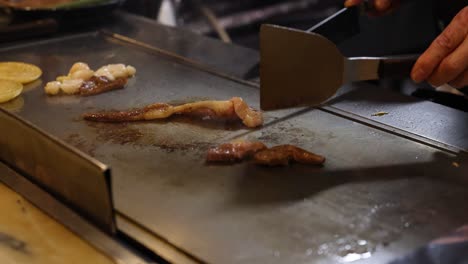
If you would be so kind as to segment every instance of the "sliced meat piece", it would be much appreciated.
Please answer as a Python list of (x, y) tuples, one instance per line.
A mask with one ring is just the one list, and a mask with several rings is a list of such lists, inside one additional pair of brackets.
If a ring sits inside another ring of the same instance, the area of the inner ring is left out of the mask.
[(211, 118), (222, 117), (230, 118), (235, 117), (233, 106), (230, 101), (202, 101), (175, 106), (164, 103), (157, 103), (149, 105), (143, 108), (125, 111), (110, 111), (94, 113), (88, 113), (84, 115), (85, 120), (104, 122), (119, 122), (143, 120), (149, 120), (164, 119), (176, 114), (198, 116)]
[(277, 166), (285, 166), (289, 165), (290, 157), (289, 153), (288, 152), (276, 151), (271, 149), (268, 149), (258, 152), (254, 155), (254, 161), (255, 163), (260, 165)]
[(153, 119), (161, 119), (166, 118), (171, 115), (173, 110), (173, 106), (167, 104), (161, 103), (156, 103), (143, 108), (125, 111), (112, 111), (104, 112), (88, 113), (83, 115), (84, 119), (89, 121), (110, 122), (118, 122), (135, 121)]
[(232, 143), (228, 143), (209, 149), (206, 160), (209, 162), (232, 162), (241, 161), (252, 157), (256, 152), (267, 149), (266, 145), (260, 142), (236, 142)]
[(83, 115), (83, 118), (86, 120), (104, 122), (113, 122), (134, 121), (143, 120), (144, 118), (144, 113), (145, 115), (144, 109), (136, 109), (134, 110), (124, 111), (104, 112), (88, 113)]
[(254, 161), (256, 164), (270, 166), (285, 166), (289, 165), (290, 161), (293, 161), (304, 164), (317, 165), (321, 165), (325, 162), (325, 158), (321, 156), (315, 154), (298, 147), (290, 145), (281, 145), (257, 152), (254, 156)]
[(140, 109), (125, 111), (115, 111), (92, 113), (88, 113), (84, 115), (85, 119), (90, 121), (109, 122), (121, 122), (143, 120), (165, 119), (173, 115), (184, 115), (197, 116), (208, 119), (242, 120), (245, 126), (253, 128), (263, 124), (263, 120), (262, 113), (249, 108), (241, 98), (235, 98), (225, 101), (201, 101), (174, 106), (163, 103), (156, 103)]
[(230, 100), (233, 102), (235, 112), (237, 115), (247, 127), (254, 127), (261, 126), (264, 122), (263, 118), (263, 114), (259, 111), (255, 110), (247, 105), (243, 100), (242, 98), (238, 97), (234, 97)]
[(98, 76), (92, 76), (91, 78), (83, 82), (79, 90), (79, 94), (83, 96), (89, 96), (94, 95), (113, 90), (119, 89), (123, 89), (127, 82), (128, 78), (118, 78), (114, 80), (111, 80), (106, 77), (102, 76), (96, 77)]

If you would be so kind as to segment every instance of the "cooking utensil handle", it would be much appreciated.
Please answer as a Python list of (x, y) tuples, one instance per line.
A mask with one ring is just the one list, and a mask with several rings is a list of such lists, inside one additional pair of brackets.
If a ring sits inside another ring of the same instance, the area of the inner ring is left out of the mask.
[(344, 82), (352, 82), (359, 81), (376, 80), (389, 78), (400, 79), (409, 77), (412, 69), (418, 57), (414, 55), (409, 56), (389, 57), (359, 57), (349, 58), (345, 60), (344, 71)]
[(392, 78), (404, 78), (409, 77), (413, 67), (418, 57), (416, 56), (410, 56), (406, 57), (384, 58), (380, 60), (378, 71), (378, 75), (379, 79)]

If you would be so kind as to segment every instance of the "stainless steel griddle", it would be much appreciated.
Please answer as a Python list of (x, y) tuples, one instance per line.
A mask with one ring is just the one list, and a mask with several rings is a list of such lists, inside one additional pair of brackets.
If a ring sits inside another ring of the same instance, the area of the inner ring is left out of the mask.
[[(266, 113), (266, 126), (257, 130), (248, 130), (239, 125), (201, 122), (180, 118), (163, 121), (122, 124), (89, 123), (79, 119), (82, 113), (104, 109), (126, 109), (156, 102), (183, 102), (201, 99), (224, 99), (239, 95), (258, 109), (258, 86), (210, 71), (161, 53), (156, 43), (125, 42), (118, 36), (99, 31), (19, 46), (0, 50), (0, 60), (13, 60), (34, 63), (44, 69), (43, 83), (26, 91), (22, 96), (23, 106), (12, 112), (111, 168), (112, 188), (117, 224), (117, 229), (164, 257), (179, 263), (199, 262), (216, 263), (345, 263), (383, 263), (408, 252), (468, 221), (468, 189), (465, 184), (468, 166), (462, 147), (415, 134), (394, 126), (349, 113), (347, 108), (354, 106), (337, 99), (338, 103), (321, 109), (298, 109)], [(207, 147), (238, 138), (261, 140), (269, 145), (294, 144), (326, 156), (328, 161), (323, 168), (295, 165), (289, 168), (263, 168), (246, 163), (229, 166), (208, 165), (203, 162)], [(104, 64), (120, 62), (135, 66), (138, 72), (125, 89), (91, 97), (47, 97), (41, 88), (44, 83), (66, 72), (75, 61), (86, 61), (94, 68)]]

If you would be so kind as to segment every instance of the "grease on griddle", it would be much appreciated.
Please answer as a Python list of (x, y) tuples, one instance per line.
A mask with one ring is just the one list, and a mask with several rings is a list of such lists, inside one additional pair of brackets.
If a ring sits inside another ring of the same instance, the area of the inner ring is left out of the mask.
[(181, 151), (184, 153), (190, 151), (200, 151), (208, 149), (208, 147), (212, 144), (205, 142), (200, 142), (184, 143), (180, 143), (172, 142), (169, 140), (165, 140), (167, 141), (156, 142), (151, 145), (154, 147), (156, 147), (169, 153), (171, 153), (177, 151)]
[(133, 127), (132, 124), (126, 123), (104, 123), (86, 122), (90, 127), (94, 128), (97, 134), (96, 140), (101, 142), (122, 145), (130, 145), (138, 147), (155, 147), (168, 153), (172, 153), (177, 151), (183, 154), (190, 152), (197, 152), (202, 153), (207, 150), (211, 143), (198, 141), (184, 142), (183, 143), (179, 142), (175, 139), (166, 136), (164, 139), (155, 138), (150, 135), (146, 135), (138, 129)]
[(289, 144), (300, 145), (302, 141), (301, 139), (306, 139), (309, 141), (315, 140), (316, 136), (315, 132), (308, 129), (303, 128), (299, 128), (290, 123), (279, 124), (275, 129), (271, 130), (262, 131), (259, 137), (257, 138), (259, 141), (268, 142), (276, 145), (283, 144), (286, 137)]
[(81, 135), (74, 133), (66, 137), (65, 141), (80, 150), (94, 157), (95, 155), (96, 146), (92, 143), (90, 143), (84, 138)]
[(108, 142), (114, 144), (122, 145), (133, 144), (137, 144), (139, 140), (143, 137), (143, 133), (142, 133), (137, 129), (133, 128), (126, 123), (122, 123), (102, 124), (98, 123), (88, 122), (88, 126), (95, 128), (97, 133), (97, 140), (104, 142)]

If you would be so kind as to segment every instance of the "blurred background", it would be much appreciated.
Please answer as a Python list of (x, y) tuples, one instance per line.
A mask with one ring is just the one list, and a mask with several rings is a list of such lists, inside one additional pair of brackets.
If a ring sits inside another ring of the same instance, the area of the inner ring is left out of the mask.
[(226, 42), (232, 42), (244, 46), (256, 49), (258, 45), (258, 31), (261, 24), (265, 22), (306, 29), (339, 10), (343, 5), (343, 0), (240, 0), (236, 1), (222, 0), (165, 0), (161, 1), (143, 0), (132, 0), (125, 3), (124, 8), (129, 11), (158, 21), (165, 24), (182, 28), (201, 34), (221, 39)]
[[(306, 30), (343, 8), (344, 0), (191, 0), (94, 0), (108, 3), (113, 6), (162, 24), (241, 46), (257, 50), (259, 46), (259, 31), (261, 24), (268, 23)], [(455, 11), (445, 10), (444, 7), (463, 4), (463, 1), (454, 1), (455, 4), (446, 4), (441, 0), (408, 0), (396, 11), (382, 17), (373, 17), (363, 16), (360, 21), (361, 33), (341, 43), (336, 43), (343, 54), (349, 57), (366, 56), (383, 56), (417, 54), (422, 53), (441, 31)], [(44, 12), (17, 11), (14, 16), (8, 15), (9, 9), (0, 9), (0, 42), (8, 36), (18, 37), (17, 34), (5, 34), (23, 30), (29, 26), (36, 35), (49, 31), (54, 32), (54, 27), (58, 27), (60, 32), (69, 32), (83, 29), (88, 25), (94, 26), (98, 24), (96, 20), (107, 22), (107, 16), (103, 16), (110, 13), (104, 4), (102, 12), (93, 10), (93, 16), (79, 13), (75, 16), (70, 12), (48, 12), (47, 15), (59, 17), (57, 21), (42, 20), (40, 26), (37, 21), (32, 25), (27, 26), (23, 23), (31, 19), (44, 18)], [(410, 80), (402, 81), (385, 80), (381, 86), (468, 112), (467, 96), (454, 89), (440, 93), (428, 84), (414, 85)], [(0, 0), (0, 4), (7, 2), (13, 3), (30, 2), (35, 0)], [(43, 23), (51, 23), (47, 28)], [(66, 1), (64, 0), (47, 0), (51, 1)], [(48, 2), (44, 0), (37, 2)], [(80, 0), (85, 2), (90, 0)], [(118, 19), (118, 15), (113, 18)], [(466, 92), (466, 87), (462, 92)]]

